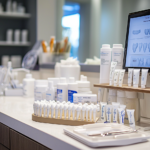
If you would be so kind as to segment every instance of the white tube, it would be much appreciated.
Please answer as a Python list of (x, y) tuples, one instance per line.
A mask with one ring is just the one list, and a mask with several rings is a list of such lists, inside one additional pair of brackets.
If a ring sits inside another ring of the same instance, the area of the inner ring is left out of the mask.
[(35, 101), (33, 105), (34, 115), (36, 115), (36, 103)]
[(118, 68), (116, 71), (115, 69), (114, 78), (114, 86), (118, 86), (118, 82), (120, 70)]
[(86, 121), (88, 121), (89, 117), (89, 112), (90, 108), (91, 107), (87, 106), (86, 111)]
[(113, 109), (113, 123), (117, 123), (118, 121), (117, 122), (118, 114), (118, 108), (120, 104), (118, 103), (112, 103)]
[(119, 78), (119, 87), (122, 87), (124, 77), (125, 71), (123, 68), (121, 71), (120, 69)]
[(73, 105), (72, 110), (73, 116), (73, 120), (75, 120), (75, 115), (77, 107), (77, 105)]
[(84, 122), (85, 119), (85, 115), (86, 107), (87, 106), (83, 105), (82, 110), (82, 119)]
[(132, 84), (133, 72), (133, 68), (129, 68), (128, 71), (128, 85), (130, 88)]
[(82, 107), (78, 105), (77, 109), (76, 112), (77, 110), (77, 115), (76, 120), (79, 120), (79, 118), (81, 111)]
[(133, 86), (134, 88), (138, 88), (139, 80), (140, 69), (134, 69), (133, 82)]
[(44, 117), (46, 117), (47, 105), (45, 102), (43, 106), (44, 108)]
[(100, 102), (101, 108), (101, 121), (105, 122), (106, 120), (106, 114), (105, 116), (106, 109), (106, 105), (108, 105), (104, 102)]
[(106, 115), (107, 123), (111, 123), (111, 119), (112, 109), (112, 105), (106, 105)]
[(64, 119), (68, 118), (67, 117), (68, 106), (67, 102), (64, 106)]
[(127, 111), (126, 109), (129, 121), (130, 127), (133, 127), (131, 128), (135, 129), (135, 124), (134, 111), (136, 110), (132, 109), (127, 109)]
[(117, 64), (117, 62), (111, 62), (110, 74), (109, 79), (109, 85), (113, 85), (113, 81), (115, 69)]
[(90, 115), (89, 113), (90, 117), (90, 121), (92, 121), (93, 108), (92, 104), (90, 107)]
[(142, 69), (142, 73), (141, 82), (141, 88), (145, 88), (147, 80), (148, 69)]
[(58, 112), (60, 104), (56, 104), (55, 109), (55, 117), (57, 120), (58, 116)]
[(95, 123), (96, 120), (97, 108), (97, 106), (94, 106), (93, 109), (93, 119)]
[(125, 111), (123, 108), (118, 108), (119, 118), (120, 124), (124, 124)]
[(54, 113), (56, 104), (54, 103), (53, 102), (51, 109), (52, 107), (51, 114), (51, 118), (54, 118)]
[(51, 105), (49, 102), (47, 105), (47, 118), (49, 118), (50, 111)]
[(39, 107), (40, 107), (39, 115), (40, 114), (39, 116), (42, 117), (42, 112), (43, 104), (41, 102)]
[(73, 105), (69, 105), (68, 110), (68, 118), (70, 121), (70, 118), (72, 110)]

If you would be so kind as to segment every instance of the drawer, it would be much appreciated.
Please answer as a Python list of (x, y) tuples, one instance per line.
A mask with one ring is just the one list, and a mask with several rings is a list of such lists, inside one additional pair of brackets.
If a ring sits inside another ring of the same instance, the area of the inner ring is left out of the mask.
[(1, 144), (8, 148), (9, 149), (10, 148), (10, 144), (8, 143), (10, 143), (9, 136), (9, 127), (6, 126), (0, 123), (0, 144)]

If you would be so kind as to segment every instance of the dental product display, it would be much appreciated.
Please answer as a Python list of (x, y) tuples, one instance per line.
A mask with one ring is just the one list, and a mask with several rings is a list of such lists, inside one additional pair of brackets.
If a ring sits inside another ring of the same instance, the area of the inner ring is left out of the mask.
[(145, 88), (147, 80), (148, 70), (149, 69), (142, 69), (141, 83), (141, 88)]
[(75, 81), (74, 77), (70, 77), (69, 79), (68, 88), (68, 102), (69, 100), (72, 104), (73, 102), (73, 95), (74, 93), (78, 93), (78, 85)]
[(97, 147), (123, 146), (133, 144), (140, 143), (145, 141), (145, 142), (150, 138), (149, 134), (141, 131), (139, 131), (130, 127), (125, 126), (121, 124), (113, 123), (106, 124), (100, 123), (95, 123), (97, 124), (85, 125), (77, 127), (68, 127), (64, 128), (64, 131), (66, 135), (68, 135), (78, 141), (83, 143), (88, 146), (96, 148)]
[(48, 78), (48, 81), (52, 81), (53, 83), (55, 94), (55, 101), (57, 101), (57, 85), (59, 82), (59, 78)]
[(100, 102), (100, 104), (101, 108), (100, 106), (101, 110), (100, 108), (101, 114), (101, 121), (105, 122), (106, 120), (106, 107), (107, 103), (103, 102)]
[(135, 128), (135, 124), (134, 111), (136, 110), (132, 109), (126, 109), (128, 117), (130, 128), (131, 126), (134, 130)]
[(26, 78), (23, 79), (23, 95), (26, 97), (34, 97), (34, 84), (35, 80), (36, 79), (32, 78), (32, 74), (26, 74)]
[(46, 91), (46, 100), (48, 101), (56, 99), (55, 98), (55, 90), (53, 85), (53, 81), (49, 81), (48, 79), (48, 89)]
[(114, 74), (117, 63), (118, 62), (111, 62), (110, 72), (109, 77), (109, 85), (113, 85)]
[(116, 69), (114, 75), (114, 86), (118, 86), (119, 76), (121, 72), (119, 69)]
[(138, 88), (139, 82), (140, 69), (134, 69), (133, 78), (133, 86), (134, 88)]
[(112, 60), (113, 62), (117, 62), (117, 63), (116, 69), (122, 69), (123, 65), (123, 59), (124, 53), (124, 49), (122, 45), (123, 44), (113, 44), (112, 53)]
[(46, 91), (48, 87), (48, 81), (46, 80), (35, 80), (35, 84), (34, 89), (35, 87), (34, 92), (34, 97), (35, 101), (38, 100), (46, 99)]
[(113, 106), (112, 110), (113, 108), (112, 114), (113, 118), (112, 121), (113, 123), (117, 123), (118, 121), (118, 109), (120, 105), (120, 103), (118, 103), (112, 102), (112, 108)]
[(112, 112), (112, 105), (106, 105), (106, 117), (107, 123), (111, 123), (111, 120), (112, 116), (111, 118)]
[(34, 114), (32, 116), (32, 120), (35, 121), (39, 122), (56, 124), (73, 125), (73, 126), (80, 125), (95, 123), (98, 119), (97, 116), (98, 112), (97, 105), (92, 104), (90, 105), (89, 106), (86, 102), (83, 106), (81, 103), (77, 104), (75, 104), (68, 102), (62, 101), (64, 102), (56, 102), (53, 100), (48, 101), (44, 100), (40, 101), (35, 101), (33, 105)]
[(132, 86), (133, 74), (133, 68), (128, 68), (128, 86), (131, 87)]
[(109, 83), (109, 76), (111, 61), (111, 49), (109, 44), (103, 44), (101, 49), (100, 52), (100, 56), (101, 62), (100, 69), (104, 71), (100, 71), (100, 83)]
[(95, 56), (94, 55), (94, 59), (88, 58), (86, 58), (85, 64), (90, 65), (100, 65), (100, 61), (101, 63), (100, 59)]
[(123, 68), (121, 71), (120, 69), (119, 80), (119, 87), (122, 87), (124, 77), (125, 71)]
[(64, 101), (68, 101), (68, 85), (66, 81), (66, 78), (60, 78), (60, 81), (57, 85), (57, 101), (63, 102)]
[(76, 81), (78, 85), (78, 93), (82, 93), (87, 94), (87, 93), (92, 94), (92, 92), (90, 88), (90, 83), (91, 82), (87, 81), (87, 76), (82, 75), (81, 74), (80, 79), (79, 81)]
[(78, 104), (79, 103), (83, 103), (81, 104), (87, 103), (91, 104), (92, 103), (97, 104), (97, 95), (95, 94), (86, 94), (76, 93), (78, 94), (73, 94), (73, 103)]
[(112, 102), (117, 102), (117, 90), (115, 90), (109, 89), (108, 97), (107, 104), (112, 104)]

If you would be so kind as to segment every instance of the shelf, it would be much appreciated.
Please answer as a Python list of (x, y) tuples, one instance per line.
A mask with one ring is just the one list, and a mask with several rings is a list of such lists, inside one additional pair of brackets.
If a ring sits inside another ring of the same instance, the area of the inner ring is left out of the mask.
[(0, 18), (3, 18), (1, 17), (6, 18), (29, 18), (32, 16), (30, 14), (26, 13), (23, 14), (19, 13), (12, 13), (14, 12), (9, 13), (3, 12), (4, 13), (0, 13)]
[(133, 92), (137, 92), (146, 93), (150, 93), (150, 88), (146, 88), (144, 89), (139, 87), (139, 88), (128, 87), (127, 85), (123, 85), (122, 87), (116, 86), (111, 86), (108, 84), (94, 84), (94, 87), (108, 88), (110, 89), (123, 90)]
[(20, 43), (16, 43), (12, 42), (11, 43), (4, 41), (0, 41), (0, 46), (30, 46), (30, 43), (29, 42), (25, 43), (21, 43), (20, 41)]

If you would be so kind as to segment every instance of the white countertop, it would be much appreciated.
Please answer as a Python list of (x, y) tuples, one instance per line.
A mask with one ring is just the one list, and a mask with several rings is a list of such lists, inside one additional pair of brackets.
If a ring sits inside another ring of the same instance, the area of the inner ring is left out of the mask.
[[(64, 128), (68, 126), (62, 125), (50, 124), (44, 123), (40, 123), (32, 121), (33, 105), (33, 98), (13, 97), (0, 97), (0, 122), (15, 130), (32, 139), (42, 144), (51, 149), (58, 150), (56, 149), (67, 150), (72, 150), (81, 149), (88, 150), (92, 150), (95, 148), (91, 148), (75, 140), (64, 134), (63, 129)], [(128, 146), (118, 147), (98, 148), (95, 149), (108, 150), (114, 150), (112, 149), (119, 150), (146, 150), (150, 149), (150, 139), (148, 142), (136, 144)]]

